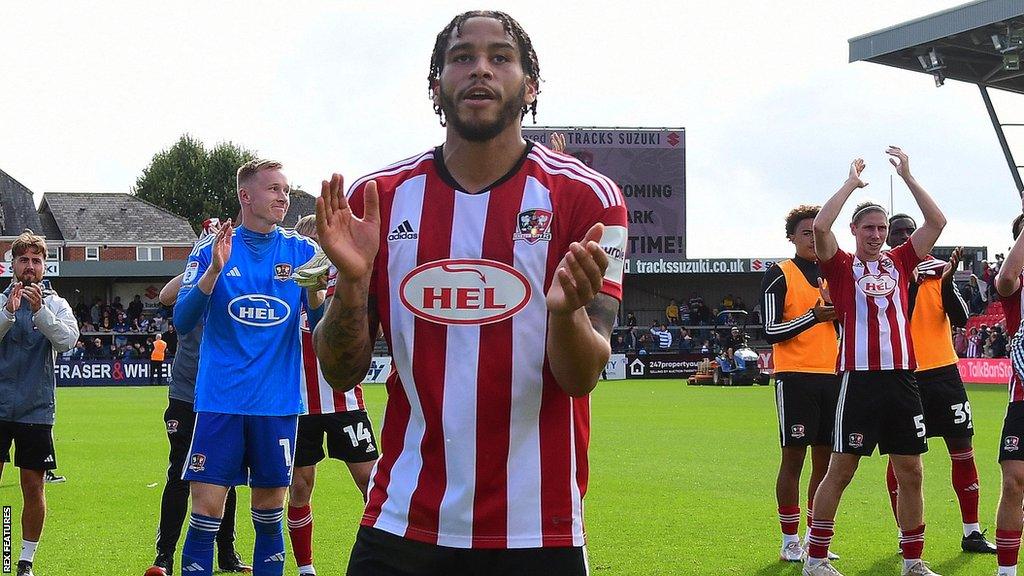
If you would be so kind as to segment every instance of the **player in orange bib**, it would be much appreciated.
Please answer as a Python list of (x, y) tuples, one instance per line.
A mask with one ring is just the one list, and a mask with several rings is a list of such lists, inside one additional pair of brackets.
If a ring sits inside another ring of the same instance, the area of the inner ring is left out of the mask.
[[(952, 345), (951, 326), (963, 327), (967, 323), (968, 309), (952, 279), (962, 253), (959, 248), (953, 253), (949, 263), (930, 257), (918, 264), (909, 291), (910, 329), (917, 361), (915, 374), (923, 406), (927, 437), (943, 437), (952, 462), (951, 471), (952, 486), (959, 502), (963, 525), (962, 551), (976, 553), (996, 553), (996, 547), (986, 540), (978, 520), (978, 508), (980, 484), (972, 446), (974, 431), (971, 406), (958, 369), (958, 357)], [(913, 218), (906, 214), (896, 214), (889, 218), (889, 231), (886, 242), (892, 248), (905, 244), (917, 227)], [(898, 483), (891, 462), (887, 469), (887, 484), (895, 517), (898, 497)]]
[(782, 456), (776, 487), (779, 518), (783, 536), (780, 559), (784, 561), (800, 562), (803, 554), (798, 533), (800, 519), (799, 484), (808, 446), (811, 446), (812, 469), (809, 478), (807, 518), (810, 525), (813, 496), (827, 470), (833, 439), (834, 422), (840, 386), (835, 372), (838, 347), (834, 308), (823, 300), (819, 287), (820, 274), (814, 249), (813, 222), (820, 206), (801, 205), (790, 211), (785, 220), (786, 238), (795, 245), (796, 253), (793, 258), (778, 263), (767, 271), (762, 282), (765, 338), (773, 347), (774, 374)]

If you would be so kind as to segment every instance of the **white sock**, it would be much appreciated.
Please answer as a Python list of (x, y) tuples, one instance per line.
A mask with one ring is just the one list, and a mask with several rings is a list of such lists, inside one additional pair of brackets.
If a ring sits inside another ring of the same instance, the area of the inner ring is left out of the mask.
[(963, 530), (965, 538), (974, 532), (981, 532), (980, 523), (971, 523), (973, 524), (963, 523)]
[(315, 570), (312, 564), (301, 566), (298, 567), (298, 572), (300, 576), (315, 576), (316, 574)]
[(922, 560), (918, 558), (916, 559), (909, 559), (911, 560), (905, 559), (903, 561), (903, 567), (904, 571), (908, 570), (909, 568), (915, 564), (916, 564)]
[(997, 572), (997, 576), (1017, 576), (1017, 569), (1016, 565), (1007, 567), (1000, 566)]
[(26, 540), (23, 540), (22, 547), (21, 555), (19, 561), (24, 561), (33, 562), (36, 549), (39, 543)]
[(805, 562), (806, 567), (811, 568), (815, 567), (824, 563), (827, 559), (821, 559), (815, 558), (808, 556)]
[(800, 538), (798, 534), (788, 535), (790, 534), (783, 534), (783, 545), (784, 547), (789, 544), (795, 542), (800, 543)]

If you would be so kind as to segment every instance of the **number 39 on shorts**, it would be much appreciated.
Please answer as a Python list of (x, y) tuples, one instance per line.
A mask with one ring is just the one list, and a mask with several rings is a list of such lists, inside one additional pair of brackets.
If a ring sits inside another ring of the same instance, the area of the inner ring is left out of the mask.
[(962, 424), (967, 422), (967, 428), (973, 428), (973, 422), (971, 408), (969, 401), (964, 402), (951, 405), (951, 409), (954, 414), (953, 424)]

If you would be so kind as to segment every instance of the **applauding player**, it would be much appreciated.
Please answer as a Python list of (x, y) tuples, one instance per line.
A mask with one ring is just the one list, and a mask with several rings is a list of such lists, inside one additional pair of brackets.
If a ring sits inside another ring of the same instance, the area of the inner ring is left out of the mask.
[(316, 214), (321, 245), (337, 269), (336, 285), (328, 289), (327, 311), (314, 336), (324, 375), (335, 388), (350, 389), (364, 377), (379, 322), (392, 351), (395, 370), (387, 381), (388, 399), (381, 435), (381, 456), (371, 480), (368, 502), (349, 562), (348, 575), (515, 574), (574, 576), (587, 574), (582, 505), (588, 480), (589, 397), (610, 355), (609, 337), (620, 296), (627, 223), (624, 201), (614, 182), (574, 159), (523, 141), (520, 118), (536, 108), (540, 67), (528, 35), (510, 15), (482, 10), (459, 15), (438, 34), (429, 72), (435, 109), (447, 128), (445, 144), (357, 181), (346, 200), (339, 175), (324, 183)]
[(857, 205), (849, 228), (857, 243), (853, 254), (840, 250), (831, 227), (852, 191), (867, 185), (860, 177), (865, 165), (859, 158), (852, 163), (847, 181), (822, 207), (814, 222), (815, 249), (842, 327), (838, 366), (842, 381), (838, 403), (833, 451), (828, 470), (815, 495), (808, 553), (803, 572), (805, 576), (835, 576), (839, 574), (826, 558), (834, 531), (834, 520), (841, 496), (853, 477), (861, 457), (871, 455), (877, 445), (881, 453), (889, 455), (901, 488), (898, 513), (904, 562), (902, 574), (918, 576), (934, 574), (921, 559), (924, 543), (922, 452), (927, 450), (923, 410), (913, 373), (916, 364), (909, 330), (908, 291), (915, 267), (929, 253), (947, 221), (937, 206), (910, 173), (909, 158), (900, 148), (890, 147), (886, 152), (908, 186), (924, 216), (924, 222), (904, 244), (888, 252), (881, 251), (888, 229), (888, 215), (880, 205), (868, 202)]
[(246, 163), (238, 171), (238, 193), (244, 224), (235, 231), (230, 220), (214, 236), (198, 243), (188, 260), (174, 313), (175, 326), (185, 336), (205, 317), (195, 394), (196, 423), (184, 477), (191, 482), (192, 514), (182, 553), (182, 572), (202, 576), (212, 575), (213, 543), (222, 519), (227, 488), (248, 482), (252, 489), (252, 514), (256, 537), (253, 559), (254, 575), (280, 576), (284, 570), (285, 554), (282, 527), (284, 497), (290, 483), (298, 414), (304, 412), (299, 385), (300, 353), (299, 314), (307, 299), (306, 292), (291, 279), (292, 271), (314, 256), (315, 244), (293, 232), (284, 232), (276, 226), (285, 218), (289, 204), (289, 187), (280, 163), (264, 160)]

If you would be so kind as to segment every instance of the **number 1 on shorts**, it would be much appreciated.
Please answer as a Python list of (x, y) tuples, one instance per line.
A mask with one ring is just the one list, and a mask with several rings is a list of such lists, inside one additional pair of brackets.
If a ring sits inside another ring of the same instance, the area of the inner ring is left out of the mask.
[(292, 465), (291, 460), (291, 455), (290, 440), (287, 438), (281, 438), (279, 441), (279, 445), (283, 447), (285, 464), (289, 469)]

